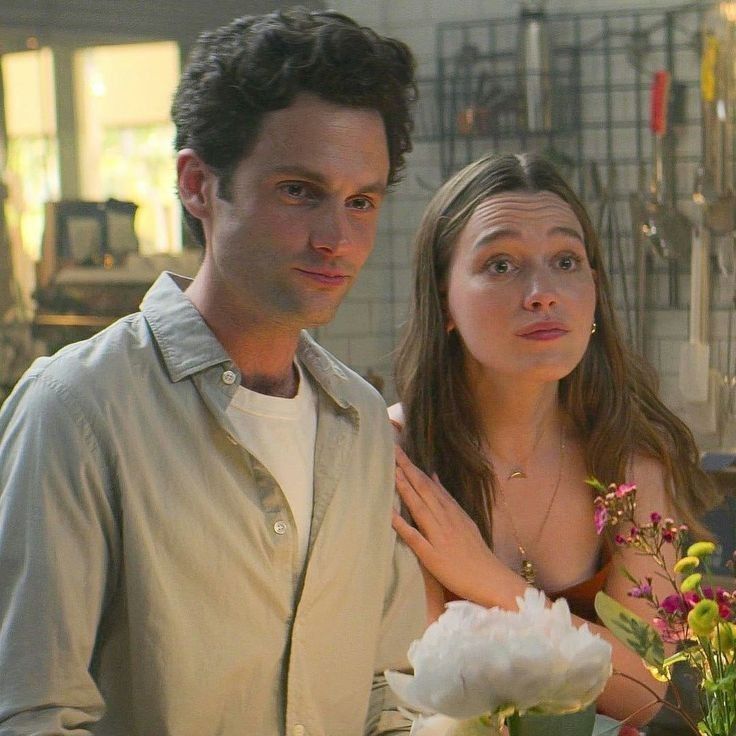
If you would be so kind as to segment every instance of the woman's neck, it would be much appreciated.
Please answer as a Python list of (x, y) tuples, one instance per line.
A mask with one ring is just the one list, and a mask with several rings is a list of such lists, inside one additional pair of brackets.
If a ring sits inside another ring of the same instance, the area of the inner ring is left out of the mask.
[(487, 449), (492, 459), (509, 463), (515, 463), (539, 451), (544, 453), (547, 445), (558, 446), (563, 419), (563, 413), (559, 406), (557, 382), (520, 386), (512, 382), (504, 385), (489, 380), (473, 381), (472, 389), (480, 423), (480, 428), (484, 435)]

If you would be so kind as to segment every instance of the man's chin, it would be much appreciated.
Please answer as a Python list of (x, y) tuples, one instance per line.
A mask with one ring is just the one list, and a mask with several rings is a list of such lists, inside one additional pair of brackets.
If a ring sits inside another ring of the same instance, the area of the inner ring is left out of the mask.
[(306, 329), (312, 329), (322, 327), (332, 322), (337, 312), (337, 307), (323, 313), (310, 315), (309, 321), (305, 326)]

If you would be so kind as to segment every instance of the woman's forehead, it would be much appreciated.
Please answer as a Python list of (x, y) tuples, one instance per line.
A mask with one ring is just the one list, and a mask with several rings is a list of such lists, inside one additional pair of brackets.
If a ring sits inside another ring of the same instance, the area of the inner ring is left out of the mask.
[(483, 200), (477, 205), (464, 229), (466, 231), (476, 231), (480, 229), (496, 228), (523, 231), (533, 227), (546, 229), (563, 228), (577, 232), (582, 240), (584, 235), (581, 223), (570, 205), (558, 195), (550, 191), (535, 192), (513, 191), (495, 194)]
[(549, 191), (534, 192), (518, 191), (513, 191), (495, 194), (483, 200), (476, 206), (473, 216), (512, 217), (519, 215), (524, 217), (535, 216), (546, 217), (550, 216), (573, 219), (576, 223), (578, 218), (570, 205), (558, 195)]

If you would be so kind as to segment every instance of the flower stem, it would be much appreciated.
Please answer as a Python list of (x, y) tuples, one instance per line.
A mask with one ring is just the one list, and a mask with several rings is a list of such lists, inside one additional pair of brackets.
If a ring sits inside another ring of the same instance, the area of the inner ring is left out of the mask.
[(687, 724), (696, 736), (700, 736), (700, 732), (697, 725), (682, 707), (680, 693), (674, 688), (678, 701), (677, 706), (658, 696), (654, 690), (634, 677), (618, 670), (614, 670), (613, 675), (622, 677), (631, 681), (639, 685), (652, 695), (654, 699), (627, 716), (621, 723), (625, 723), (647, 709), (658, 703), (662, 706), (678, 714)]

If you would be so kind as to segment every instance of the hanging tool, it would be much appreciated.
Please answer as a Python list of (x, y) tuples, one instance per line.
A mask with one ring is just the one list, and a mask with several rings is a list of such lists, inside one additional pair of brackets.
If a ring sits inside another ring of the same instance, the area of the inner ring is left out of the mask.
[(644, 232), (655, 252), (664, 259), (685, 258), (689, 249), (690, 231), (691, 227), (688, 218), (673, 206), (666, 204), (663, 183), (664, 164), (663, 160), (664, 138), (667, 133), (667, 110), (669, 101), (670, 75), (666, 70), (659, 70), (654, 74), (651, 86), (650, 111), (650, 129), (652, 133), (652, 175), (649, 194), (646, 203), (647, 218), (644, 228)]
[(634, 344), (636, 340), (635, 327), (632, 318), (632, 307), (626, 275), (627, 273), (622, 245), (621, 232), (617, 209), (616, 182), (616, 170), (612, 163), (608, 170), (607, 185), (603, 186), (599, 173), (598, 166), (595, 161), (590, 161), (590, 178), (595, 198), (598, 202), (598, 210), (596, 220), (596, 231), (599, 237), (605, 237), (608, 243), (609, 252), (608, 257), (608, 267), (613, 281), (618, 274), (625, 322), (628, 341)]
[(644, 205), (638, 192), (631, 192), (629, 198), (630, 224), (635, 266), (635, 319), (634, 344), (638, 352), (642, 355), (646, 355), (647, 344), (646, 335), (646, 309), (648, 290), (648, 268), (649, 254), (644, 229), (648, 216)]
[(474, 132), (475, 126), (474, 89), (474, 76), (476, 67), (480, 57), (480, 51), (476, 45), (471, 43), (467, 43), (460, 48), (454, 59), (453, 77), (451, 90), (454, 110), (456, 115), (456, 124), (458, 133), (463, 136), (469, 136)]
[(520, 86), (524, 103), (525, 120), (521, 121), (527, 131), (531, 133), (547, 132), (552, 129), (552, 88), (550, 47), (544, 2), (525, 3), (521, 8), (518, 59)]
[(703, 164), (698, 170), (694, 185), (693, 198), (695, 215), (693, 220), (690, 277), (689, 340), (681, 346), (680, 359), (679, 387), (683, 397), (688, 401), (696, 403), (706, 403), (709, 397), (710, 347), (708, 341), (710, 278), (710, 233), (707, 226), (707, 215), (709, 204), (717, 187), (716, 178), (719, 167), (715, 122), (717, 89), (716, 76), (718, 57), (718, 40), (713, 32), (705, 31), (701, 63), (701, 98), (703, 118)]

